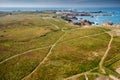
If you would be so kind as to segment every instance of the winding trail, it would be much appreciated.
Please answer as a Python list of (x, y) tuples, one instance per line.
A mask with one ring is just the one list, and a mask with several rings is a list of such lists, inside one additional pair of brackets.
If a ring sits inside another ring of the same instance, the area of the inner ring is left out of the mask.
[(85, 74), (88, 74), (92, 71), (98, 68), (97, 66), (96, 68), (94, 68), (88, 71), (80, 73), (81, 74), (78, 74), (68, 77), (62, 80), (72, 80), (76, 79), (81, 76)]
[[(36, 50), (39, 50), (39, 49), (45, 49), (45, 48), (49, 48), (50, 47), (50, 49), (47, 55), (46, 56), (31, 73), (24, 77), (22, 80), (27, 80), (39, 67), (40, 66), (43, 64), (48, 60), (48, 57), (51, 55), (53, 49), (54, 49), (54, 47), (56, 46), (56, 44), (62, 43), (60, 42), (61, 38), (63, 38), (63, 36), (66, 34), (66, 32), (53, 45), (47, 46), (46, 47), (42, 47), (42, 48), (36, 48), (36, 49), (29, 50), (25, 52), (24, 53), (18, 54), (17, 55), (13, 56), (12, 57), (8, 58), (1, 62), (0, 62), (0, 64), (4, 63), (5, 62), (19, 56), (21, 56), (22, 55)], [(74, 79), (82, 75), (88, 74), (90, 72), (99, 67), (97, 67), (88, 71), (76, 75), (73, 75), (73, 76), (66, 78), (64, 80)], [(81, 36), (81, 37), (79, 37), (79, 38), (86, 38), (86, 37), (97, 36), (97, 35), (100, 35), (106, 33), (107, 31), (106, 32), (98, 33), (98, 34), (92, 34), (93, 35)], [(66, 40), (61, 42), (66, 42), (66, 41), (69, 41), (77, 38), (73, 38), (69, 40)], [(109, 46), (111, 44), (112, 41), (110, 40)], [(113, 39), (113, 35), (111, 39)], [(61, 31), (64, 32), (64, 30)], [(103, 60), (103, 61), (105, 61)], [(78, 38), (78, 37), (77, 37)], [(109, 49), (108, 49), (109, 50)]]
[(88, 80), (88, 78), (87, 74), (83, 74), (85, 75), (85, 80)]
[(105, 59), (106, 58), (108, 54), (110, 49), (111, 49), (111, 45), (113, 40), (113, 36), (111, 32), (110, 34), (108, 31), (108, 33), (111, 37), (110, 41), (109, 41), (107, 49), (104, 55), (101, 59), (100, 64), (99, 62), (99, 67), (103, 74), (106, 74), (106, 72), (103, 66)]
[(85, 72), (75, 75), (72, 76), (64, 79), (62, 80), (74, 80), (83, 75), (88, 73), (89, 72)]
[(52, 24), (56, 29), (60, 29), (57, 25), (53, 24)]
[(120, 77), (119, 79), (116, 77), (112, 75), (109, 75), (109, 77), (113, 80), (120, 80)]
[[(17, 54), (18, 55), (13, 56), (4, 60), (4, 61), (0, 62), (0, 64), (4, 63), (5, 62), (19, 56), (26, 54), (33, 51), (36, 51), (36, 50), (45, 49), (46, 48), (52, 47), (50, 49), (46, 57), (44, 58), (42, 62), (40, 62), (40, 64), (28, 75), (21, 80), (26, 80), (27, 78), (30, 77), (38, 68), (41, 64), (44, 64), (47, 61), (48, 57), (51, 55), (53, 49), (56, 45), (58, 43), (58, 45), (60, 40), (61, 40), (62, 37), (63, 37), (66, 33), (63, 34), (53, 45), (47, 46), (46, 47), (42, 47), (42, 48), (36, 48), (36, 49), (29, 50), (25, 52), (20, 54)], [(98, 34), (92, 34), (93, 35), (81, 36), (81, 37), (79, 37), (79, 38), (86, 38), (86, 37), (97, 36), (97, 35), (100, 35), (106, 33), (106, 32), (98, 33)], [(76, 77), (81, 75), (83, 75), (88, 72), (85, 72), (72, 77)], [(63, 42), (69, 41), (77, 38), (73, 38), (69, 40), (62, 41)], [(64, 30), (61, 31), (64, 32)], [(65, 79), (65, 80), (68, 80), (68, 79)], [(78, 37), (77, 37), (78, 38)], [(61, 43), (61, 42), (60, 42)], [(88, 71), (89, 72), (89, 71)]]
[(50, 23), (51, 25), (57, 29), (59, 29), (61, 28), (56, 25), (52, 23)]
[(20, 54), (15, 55), (4, 60), (0, 62), (0, 64), (1, 64), (7, 61), (17, 57), (28, 53), (34, 51), (47, 48), (51, 47), (51, 45), (49, 46), (47, 46), (39, 48), (32, 49), (27, 51)]
[[(108, 33), (111, 37), (111, 38), (108, 44), (108, 47), (106, 51), (99, 64), (100, 70), (104, 73), (106, 73), (103, 67), (103, 65), (104, 61), (108, 54), (109, 50), (110, 50), (113, 39), (113, 35), (111, 33), (107, 32), (105, 33)], [(98, 67), (95, 68), (90, 70), (79, 74), (74, 75), (64, 79), (65, 80), (75, 79), (83, 75), (87, 74), (97, 68)], [(93, 36), (92, 34), (91, 36)], [(87, 35), (86, 37), (88, 37)]]
[[(75, 79), (85, 74), (95, 74), (101, 76), (102, 74), (98, 73), (94, 73), (90, 72), (92, 71), (98, 68), (99, 67), (96, 67), (88, 71), (84, 72), (71, 76), (64, 79), (62, 80), (70, 80)], [(108, 62), (114, 58), (111, 59), (105, 62)]]
[(68, 40), (64, 40), (58, 43), (62, 43), (67, 42), (73, 40), (77, 38), (81, 39), (84, 38), (92, 37), (104, 34), (107, 32), (103, 32), (101, 33), (93, 34), (85, 36), (79, 36), (81, 37), (78, 36), (74, 38), (72, 38)]
[[(54, 44), (52, 45), (47, 46), (34, 49), (29, 50), (20, 54), (15, 55), (4, 60), (0, 62), (0, 64), (1, 64), (16, 57), (26, 54), (30, 52), (42, 49), (48, 48), (52, 46), (54, 46)], [(107, 32), (103, 32), (101, 33), (95, 34), (84, 36), (82, 36), (74, 38), (67, 40), (62, 41), (58, 43), (57, 41), (58, 45), (60, 43), (62, 43), (73, 40), (77, 38), (83, 38), (95, 36), (101, 35), (106, 33)], [(64, 32), (64, 30), (61, 31)], [(78, 27), (77, 29), (79, 29)], [(76, 30), (75, 28), (74, 30)]]
[(56, 42), (52, 45), (47, 55), (39, 64), (33, 71), (22, 79), (22, 80), (26, 80), (36, 71), (37, 71), (38, 68), (48, 60), (48, 58), (52, 53), (53, 48), (55, 47), (57, 43), (62, 39), (60, 38), (64, 38), (62, 37), (67, 33), (65, 32)]

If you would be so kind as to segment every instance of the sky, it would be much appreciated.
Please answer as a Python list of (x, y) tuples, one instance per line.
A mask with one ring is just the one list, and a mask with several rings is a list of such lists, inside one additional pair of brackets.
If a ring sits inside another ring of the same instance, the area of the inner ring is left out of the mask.
[(120, 0), (0, 0), (0, 7), (120, 7)]

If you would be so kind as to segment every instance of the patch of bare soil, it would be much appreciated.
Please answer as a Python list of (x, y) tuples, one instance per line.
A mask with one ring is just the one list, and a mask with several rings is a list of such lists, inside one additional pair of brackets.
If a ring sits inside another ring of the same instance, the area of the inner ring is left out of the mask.
[(120, 80), (120, 79), (119, 79), (116, 77), (112, 75), (109, 75), (109, 77), (113, 80)]
[(118, 29), (116, 29), (111, 32), (116, 36), (120, 36), (120, 30)]
[(109, 80), (109, 77), (105, 76), (101, 76), (95, 79), (96, 80)]
[(98, 52), (94, 52), (92, 53), (95, 57), (99, 56)]
[(120, 74), (120, 67), (116, 69), (116, 72)]

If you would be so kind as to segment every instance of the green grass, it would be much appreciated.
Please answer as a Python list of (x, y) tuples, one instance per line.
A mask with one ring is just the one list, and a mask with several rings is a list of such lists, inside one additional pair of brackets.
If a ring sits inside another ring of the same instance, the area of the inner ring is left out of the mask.
[(52, 32), (48, 34), (45, 35), (47, 36), (44, 36), (32, 39), (33, 40), (21, 41), (23, 42), (19, 41), (20, 42), (16, 41), (18, 42), (14, 41), (1, 41), (0, 44), (0, 54), (1, 52), (0, 57), (0, 61), (4, 60), (5, 59), (10, 57), (11, 56), (22, 53), (31, 49), (35, 49), (36, 48), (48, 46), (53, 44), (63, 33), (64, 32), (58, 31), (56, 32)]
[(41, 61), (42, 61), (45, 56), (46, 56), (49, 49), (42, 49), (44, 50), (39, 50), (28, 53), (24, 55), (22, 55), (18, 57), (12, 59), (2, 64), (0, 64), (0, 79), (3, 80), (19, 80), (23, 78), (23, 77), (27, 75), (33, 70), (34, 70), (34, 69), (40, 62)]
[[(106, 59), (107, 60), (111, 59), (111, 58), (116, 56), (116, 55), (120, 54), (120, 37), (114, 37), (114, 39), (112, 43), (111, 50), (110, 49), (109, 54)], [(119, 58), (120, 60), (120, 57)]]
[(9, 16), (1, 17), (0, 22), (0, 24), (4, 26), (9, 28), (13, 28), (18, 27), (16, 28), (21, 27), (27, 27), (25, 26), (29, 27), (27, 26), (32, 27), (47, 27), (47, 29), (57, 30), (56, 29), (56, 27), (55, 26), (61, 27), (59, 28), (62, 29), (60, 28), (66, 29), (76, 27), (73, 25), (68, 23), (61, 19), (57, 19), (49, 17), (46, 17), (42, 16), (44, 17), (39, 16), (39, 13), (38, 15), (34, 15), (33, 13), (33, 15), (29, 14), (25, 15), (27, 14), (18, 14), (20, 15), (15, 15)]
[(79, 80), (85, 80), (85, 76), (83, 75), (78, 78), (76, 79)]
[(63, 40), (67, 40), (77, 38), (84, 36), (95, 35), (95, 34), (104, 33), (104, 31), (107, 29), (103, 28), (99, 27), (100, 28), (96, 27), (93, 27), (95, 28), (86, 28), (88, 29), (84, 28), (79, 28), (74, 30), (68, 31), (68, 34), (66, 35), (65, 36), (62, 40), (65, 41)]
[[(59, 43), (55, 48), (54, 50), (53, 48), (53, 52), (52, 54), (49, 58), (49, 61), (45, 64), (40, 66), (38, 70), (28, 79), (33, 80), (40, 80), (38, 79), (43, 80), (61, 80), (66, 77), (67, 77), (84, 72), (94, 68), (98, 66), (99, 62), (105, 51), (110, 38), (107, 34), (103, 34), (105, 35), (100, 35), (100, 39), (99, 36), (87, 38), (82, 39), (78, 38), (74, 40), (69, 41), (64, 43)], [(98, 56), (94, 56), (93, 52), (97, 52), (98, 54)], [(101, 40), (101, 39), (105, 37), (105, 40)], [(96, 32), (97, 34), (97, 31)], [(44, 75), (45, 74), (47, 75)]]
[(9, 40), (20, 41), (24, 41), (29, 40), (34, 38), (39, 37), (46, 34), (47, 33), (51, 31), (52, 30), (46, 29), (48, 28), (34, 27), (35, 28), (27, 27), (22, 28), (24, 27), (20, 28), (8, 29), (7, 29), (4, 31), (0, 31), (1, 36), (4, 36), (0, 38), (2, 39), (0, 39), (2, 41)]
[(120, 67), (119, 63), (120, 65), (120, 60), (116, 62), (110, 66), (111, 68), (115, 70)]
[[(103, 27), (79, 28), (61, 19), (57, 18), (52, 18), (50, 17), (54, 15), (54, 13), (32, 13), (28, 12), (24, 13), (17, 12), (13, 14), (15, 15), (7, 16), (2, 16), (0, 19), (0, 26), (2, 26), (0, 29), (0, 61), (4, 61), (6, 59), (18, 54), (21, 54), (29, 50), (30, 50), (43, 47), (52, 45), (66, 32), (65, 36), (62, 37), (62, 38), (55, 46), (52, 50), (52, 54), (48, 57), (48, 61), (47, 61), (38, 68), (36, 72), (31, 75), (28, 80), (61, 80), (68, 77), (84, 72), (88, 71), (95, 68), (99, 66), (99, 63), (105, 52), (107, 48), (110, 38), (110, 36), (104, 31), (108, 31), (113, 30)], [(0, 80), (20, 80), (32, 72), (37, 66), (45, 57), (48, 53), (50, 49), (50, 46), (49, 48), (38, 50), (33, 51), (20, 56), (18, 56), (7, 61), (1, 64), (0, 65)], [(111, 48), (106, 59), (104, 63), (105, 69), (107, 71), (107, 75), (111, 74), (116, 75), (115, 69), (119, 67), (120, 63), (119, 61), (120, 59), (120, 54), (119, 56), (120, 50), (120, 37), (116, 36), (115, 35), (112, 43)], [(98, 76), (90, 74), (89, 76), (88, 74), (89, 80), (92, 80), (100, 76)], [(83, 80), (85, 79), (83, 75), (77, 78), (77, 80)], [(95, 70), (91, 72), (96, 72), (100, 73), (98, 67), (96, 70)], [(85, 36), (90, 36), (88, 37), (83, 37)]]
[(87, 75), (89, 80), (94, 80), (100, 76), (94, 74), (93, 76), (93, 74), (89, 75), (91, 74)]

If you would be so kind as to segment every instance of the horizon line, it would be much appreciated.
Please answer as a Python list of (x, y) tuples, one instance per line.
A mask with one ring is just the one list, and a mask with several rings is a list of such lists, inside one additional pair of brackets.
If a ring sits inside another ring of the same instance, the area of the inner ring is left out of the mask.
[(67, 6), (0, 6), (0, 8), (109, 8), (120, 7), (120, 6), (95, 6), (97, 7), (93, 6), (85, 6), (87, 7), (79, 6), (73, 6), (75, 7)]

